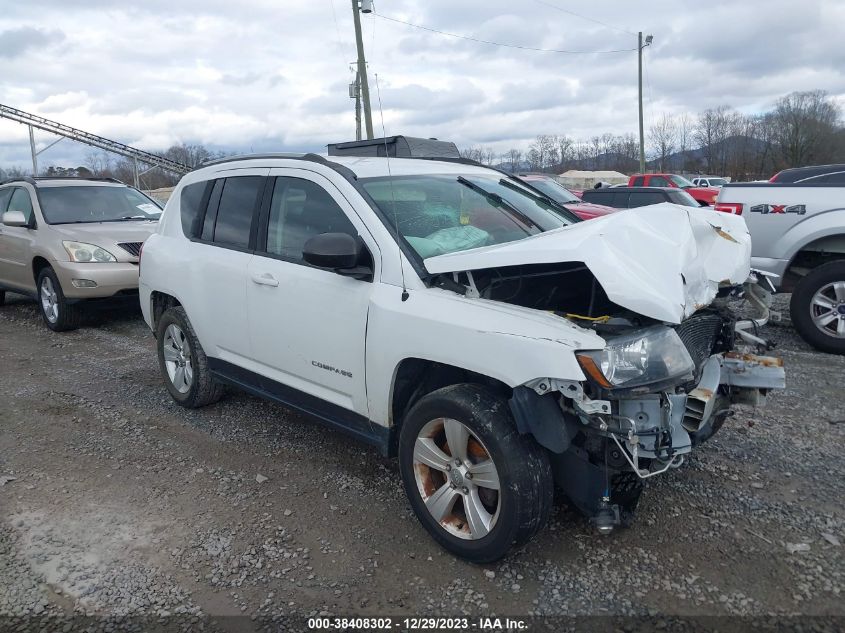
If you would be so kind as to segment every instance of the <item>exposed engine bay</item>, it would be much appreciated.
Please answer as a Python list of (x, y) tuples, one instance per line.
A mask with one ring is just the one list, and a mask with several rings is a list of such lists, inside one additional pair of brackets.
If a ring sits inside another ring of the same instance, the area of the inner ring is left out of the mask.
[[(471, 297), (498, 301), (553, 313), (601, 336), (608, 344), (605, 350), (576, 354), (588, 380), (584, 381), (540, 378), (514, 390), (510, 406), (521, 432), (531, 432), (551, 453), (557, 483), (577, 507), (589, 516), (604, 533), (631, 520), (646, 479), (683, 465), (686, 454), (715, 434), (732, 414), (733, 403), (761, 404), (768, 390), (785, 387), (782, 360), (757, 354), (769, 350), (769, 344), (748, 331), (766, 323), (771, 295), (767, 278), (753, 274), (744, 285), (724, 284), (715, 300), (675, 325), (634, 313), (612, 302), (586, 265), (575, 262), (552, 264), (536, 264), (436, 275), (430, 283)], [(729, 303), (744, 299), (760, 314), (753, 320), (738, 320)]]

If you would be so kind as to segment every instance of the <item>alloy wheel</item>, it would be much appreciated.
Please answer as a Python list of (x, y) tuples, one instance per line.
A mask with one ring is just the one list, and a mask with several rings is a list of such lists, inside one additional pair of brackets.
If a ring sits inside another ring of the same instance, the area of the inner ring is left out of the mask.
[(52, 281), (49, 276), (45, 276), (42, 281), (40, 289), (40, 300), (42, 309), (45, 316), (50, 323), (56, 323), (59, 317), (59, 312), (58, 297)]
[(190, 345), (183, 330), (175, 324), (171, 324), (167, 327), (162, 343), (164, 362), (170, 382), (179, 393), (186, 393), (190, 390), (194, 376), (191, 354)]
[(476, 540), (487, 536), (495, 525), (499, 515), (500, 505), (500, 486), (499, 475), (490, 453), (478, 437), (466, 426), (457, 420), (446, 418), (437, 418), (424, 425), (417, 437), (414, 448), (413, 460), (414, 472), (417, 488), (431, 516), (449, 533), (463, 539)]
[(810, 306), (811, 315), (813, 322), (819, 330), (828, 335), (840, 338), (845, 338), (845, 281), (836, 281), (822, 286), (813, 296)]

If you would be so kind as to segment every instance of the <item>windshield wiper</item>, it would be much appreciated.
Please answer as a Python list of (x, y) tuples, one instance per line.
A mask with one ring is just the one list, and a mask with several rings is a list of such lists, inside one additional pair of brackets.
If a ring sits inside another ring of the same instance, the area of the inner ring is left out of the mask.
[(159, 218), (156, 218), (148, 216), (141, 216), (138, 215), (134, 216), (124, 216), (119, 218), (115, 218), (107, 219), (100, 220), (100, 222), (116, 222), (137, 220), (158, 221)]
[[(576, 222), (582, 220), (562, 204), (556, 201), (537, 188), (524, 181), (513, 176), (509, 177), (520, 184), (503, 179), (498, 182), (508, 188), (523, 194), (527, 194), (550, 207), (549, 209), (554, 208), (556, 213), (563, 216), (565, 219)], [(531, 191), (525, 191), (526, 188)]]
[(462, 176), (458, 176), (457, 181), (475, 191), (500, 207), (505, 209), (522, 220), (528, 226), (536, 228), (544, 232), (544, 229), (538, 225), (529, 217), (519, 210), (497, 193), (487, 191), (482, 187), (474, 183)]

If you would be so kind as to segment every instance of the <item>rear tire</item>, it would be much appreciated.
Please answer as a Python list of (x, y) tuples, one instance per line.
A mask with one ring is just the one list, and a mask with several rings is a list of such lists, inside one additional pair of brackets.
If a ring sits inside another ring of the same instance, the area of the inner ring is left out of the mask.
[(73, 330), (79, 327), (81, 316), (81, 311), (78, 304), (69, 303), (64, 295), (61, 285), (53, 269), (48, 266), (42, 269), (37, 278), (38, 304), (45, 325), (52, 330), (57, 332)]
[(177, 404), (187, 408), (198, 408), (219, 401), (223, 394), (223, 386), (213, 379), (209, 366), (208, 360), (184, 310), (180, 305), (168, 309), (159, 319), (156, 330), (156, 343), (159, 366), (168, 391)]
[(799, 281), (792, 295), (790, 306), (791, 319), (795, 328), (804, 340), (818, 350), (834, 354), (845, 354), (845, 259), (827, 263), (813, 270)]
[[(479, 385), (459, 384), (442, 388), (423, 397), (411, 408), (402, 424), (399, 442), (400, 469), (406, 494), (420, 522), (435, 540), (452, 554), (476, 563), (486, 563), (500, 559), (513, 547), (526, 543), (546, 524), (552, 507), (554, 483), (548, 455), (533, 439), (519, 434), (513, 421), (506, 401)], [(456, 448), (449, 447), (451, 437)]]

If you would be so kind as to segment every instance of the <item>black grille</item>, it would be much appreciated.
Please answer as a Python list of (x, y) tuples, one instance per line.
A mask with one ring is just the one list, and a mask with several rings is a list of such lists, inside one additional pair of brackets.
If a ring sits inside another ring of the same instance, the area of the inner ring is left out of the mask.
[(128, 242), (126, 243), (120, 243), (117, 245), (130, 254), (136, 257), (140, 257), (141, 249), (143, 242)]
[(711, 312), (693, 315), (674, 328), (686, 347), (697, 369), (701, 368), (702, 364), (713, 354), (724, 322), (720, 315)]

